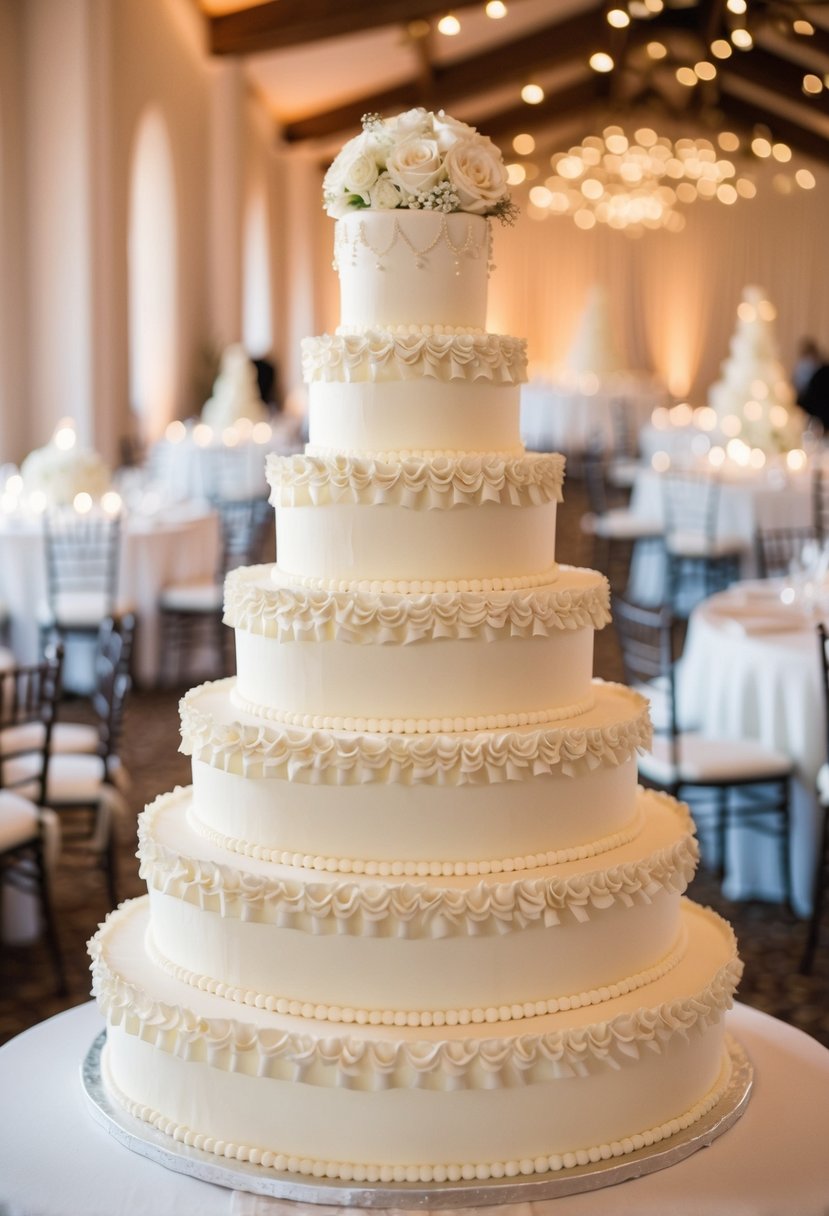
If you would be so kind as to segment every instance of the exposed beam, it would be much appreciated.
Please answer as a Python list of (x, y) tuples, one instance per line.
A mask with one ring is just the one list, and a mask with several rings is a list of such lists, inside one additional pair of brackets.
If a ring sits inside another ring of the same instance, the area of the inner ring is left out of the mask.
[[(449, 106), (459, 99), (478, 94), (490, 83), (523, 82), (533, 74), (553, 69), (585, 57), (596, 48), (596, 10), (591, 10), (496, 47), (433, 69), (433, 88), (442, 105)], [(362, 114), (376, 112), (380, 114), (424, 103), (417, 79), (412, 78), (390, 89), (362, 96), (351, 102), (285, 125), (282, 136), (288, 142), (311, 138), (325, 138), (358, 125)]]
[[(390, 25), (406, 25), (413, 21), (443, 16), (447, 11), (447, 3), (436, 0), (268, 0), (270, 2), (237, 11), (211, 17), (208, 24), (210, 49), (215, 55), (240, 55), (285, 48)], [(453, 0), (452, 11), (478, 5), (481, 0)]]
[(729, 120), (740, 124), (751, 132), (758, 125), (768, 128), (776, 139), (786, 142), (792, 149), (829, 165), (829, 139), (794, 121), (736, 95), (729, 91), (727, 81), (722, 81), (720, 108)]
[(829, 116), (829, 95), (825, 91), (819, 95), (807, 98), (802, 91), (802, 82), (806, 69), (756, 46), (752, 51), (737, 53), (721, 66), (720, 75), (724, 79), (731, 75), (773, 92), (789, 101), (808, 107), (812, 111)]

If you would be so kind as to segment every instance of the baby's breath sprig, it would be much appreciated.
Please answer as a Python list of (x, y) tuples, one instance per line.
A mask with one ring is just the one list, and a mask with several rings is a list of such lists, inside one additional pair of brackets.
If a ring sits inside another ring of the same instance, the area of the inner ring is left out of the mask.
[(375, 128), (383, 125), (383, 119), (379, 112), (368, 112), (361, 117), (361, 124), (364, 131), (370, 131)]
[(495, 205), (490, 214), (500, 222), (503, 226), (510, 226), (514, 225), (520, 213), (520, 208), (508, 195)]
[(448, 213), (460, 210), (460, 199), (452, 184), (448, 181), (443, 181), (427, 191), (406, 196), (406, 205), (412, 209), (430, 210)]

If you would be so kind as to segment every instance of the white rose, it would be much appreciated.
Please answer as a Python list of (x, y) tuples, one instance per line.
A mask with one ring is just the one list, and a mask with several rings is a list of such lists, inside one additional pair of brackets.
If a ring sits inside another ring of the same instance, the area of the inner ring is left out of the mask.
[(343, 177), (343, 184), (346, 192), (360, 196), (367, 205), (369, 188), (376, 182), (378, 175), (378, 166), (372, 153), (362, 152), (352, 158), (344, 168)]
[(395, 136), (398, 141), (405, 140), (412, 136), (429, 136), (433, 134), (432, 116), (425, 108), (419, 107), (410, 110), (398, 116), (394, 125)]
[(416, 136), (405, 140), (396, 146), (389, 155), (387, 163), (387, 170), (392, 181), (406, 194), (416, 194), (428, 191), (445, 177), (441, 155), (435, 140)]
[(473, 141), (480, 137), (475, 128), (459, 120), (455, 119), (441, 110), (434, 117), (434, 132), (440, 149), (444, 152), (458, 140), (468, 140)]
[(473, 140), (466, 139), (458, 140), (448, 149), (445, 159), (446, 172), (453, 187), (458, 196), (461, 210), (478, 214), (487, 214), (507, 195), (507, 175), (500, 151), (490, 139), (476, 135)]
[(397, 208), (402, 201), (402, 195), (387, 173), (381, 174), (369, 191), (369, 204), (371, 208), (381, 210)]
[(323, 182), (323, 188), (325, 195), (333, 195), (341, 192), (344, 188), (344, 176), (346, 168), (354, 158), (365, 150), (365, 138), (364, 133), (354, 137), (345, 144), (327, 170)]

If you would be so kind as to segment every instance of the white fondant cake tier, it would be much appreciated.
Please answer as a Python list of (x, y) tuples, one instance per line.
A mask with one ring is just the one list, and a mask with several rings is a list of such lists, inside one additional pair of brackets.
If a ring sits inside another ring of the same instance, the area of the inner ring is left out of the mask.
[[(232, 699), (232, 678), (192, 690), (182, 700), (182, 751), (191, 755), (197, 819), (239, 849), (263, 847), (315, 858), (364, 860), (442, 866), (488, 865), (515, 858), (514, 867), (551, 849), (583, 848), (590, 851), (595, 842), (628, 830), (635, 815), (636, 749), (649, 743), (650, 733), (645, 699), (620, 686), (596, 684), (594, 707), (577, 718), (548, 725), (429, 735), (367, 732), (310, 725), (303, 729), (269, 722), (238, 709)], [(394, 722), (371, 724), (391, 728)]]
[(633, 1137), (676, 1132), (713, 1101), (724, 1082), (723, 1013), (730, 1004), (739, 973), (732, 934), (719, 918), (688, 903), (682, 907), (688, 947), (680, 961), (648, 984), (604, 1002), (508, 1023), (509, 1029), (486, 1022), (433, 1028), (329, 1023), (233, 1003), (214, 993), (201, 991), (153, 963), (145, 947), (148, 920), (145, 900), (138, 900), (111, 915), (93, 944), (95, 992), (110, 1021), (107, 1056), (111, 1084), (131, 1110), (185, 1140), (201, 1136), (201, 1146), (234, 1157), (281, 1156), (278, 1168), (298, 1171), (323, 1162), (330, 1177), (349, 1177), (381, 1165), (414, 1170), (416, 1179), (434, 1178), (434, 1168), (481, 1166), (480, 1178), (500, 1175), (506, 1162), (521, 1163), (522, 1172), (551, 1169), (549, 1157), (609, 1146), (610, 1152), (633, 1151)]
[(561, 456), (532, 454), (513, 460), (494, 455), (445, 455), (396, 461), (349, 457), (268, 457), (267, 474), (275, 507), (280, 567), (289, 575), (337, 579), (474, 578), (536, 574), (554, 565), (556, 504), (562, 495), (563, 463)]
[(160, 799), (142, 816), (139, 833), (142, 878), (148, 883), (152, 913), (152, 949), (161, 965), (192, 983), (249, 1003), (264, 998), (275, 1009), (280, 999), (309, 1007), (314, 1017), (332, 1017), (317, 1008), (392, 1011), (422, 1021), (422, 1011), (463, 1017), (473, 1010), (503, 1011), (526, 1005), (599, 1004), (621, 983), (624, 990), (679, 962), (683, 952), (678, 915), (679, 897), (693, 874), (697, 853), (687, 810), (666, 798), (641, 791), (630, 838), (587, 860), (576, 858), (507, 873), (426, 878), (332, 873), (288, 865), (256, 856), (229, 858), (224, 843), (200, 833), (189, 790)]
[(309, 440), (313, 448), (357, 454), (404, 452), (496, 452), (514, 459), (525, 454), (520, 438), (520, 388), (508, 385), (462, 381), (434, 382), (426, 388), (421, 380), (401, 380), (383, 383), (312, 383), (309, 387)]
[(360, 210), (336, 221), (334, 243), (334, 264), (340, 279), (341, 324), (346, 327), (382, 328), (405, 324), (484, 328), (486, 319), (490, 232), (487, 220), (475, 215), (399, 209), (391, 211)]
[(561, 570), (555, 584), (527, 591), (447, 593), (414, 597), (384, 594), (314, 592), (271, 577), (274, 567), (234, 572), (225, 591), (225, 622), (236, 629), (237, 691), (239, 702), (295, 715), (431, 719), (486, 717), (535, 711), (550, 717), (587, 708), (592, 699), (593, 630), (609, 622), (609, 592), (604, 576), (585, 571)]

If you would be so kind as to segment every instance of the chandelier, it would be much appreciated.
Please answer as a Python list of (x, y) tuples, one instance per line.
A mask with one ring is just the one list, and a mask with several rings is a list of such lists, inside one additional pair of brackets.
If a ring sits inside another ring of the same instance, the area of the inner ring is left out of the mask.
[[(726, 205), (756, 196), (757, 188), (753, 180), (740, 171), (728, 154), (740, 151), (740, 141), (734, 133), (723, 131), (717, 138), (718, 147), (706, 138), (668, 138), (647, 127), (637, 128), (630, 138), (621, 126), (614, 125), (551, 157), (552, 175), (529, 189), (530, 215), (539, 220), (551, 214), (571, 216), (578, 227), (586, 230), (601, 224), (636, 235), (650, 228), (681, 232), (686, 222), (682, 207), (698, 200), (716, 200)], [(809, 170), (798, 170), (793, 181), (806, 190), (816, 183)]]

